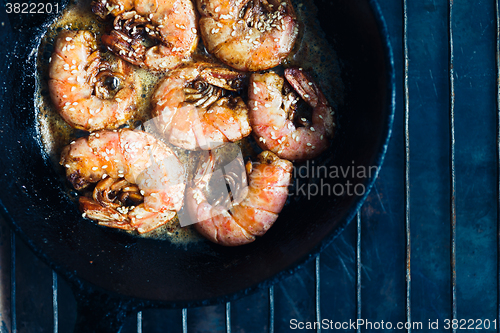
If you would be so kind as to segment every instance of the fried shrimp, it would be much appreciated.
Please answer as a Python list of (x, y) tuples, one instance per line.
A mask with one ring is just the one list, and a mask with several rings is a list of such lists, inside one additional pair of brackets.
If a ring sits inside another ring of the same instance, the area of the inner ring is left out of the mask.
[[(285, 72), (285, 77), (295, 92), (287, 87), (282, 77), (272, 72), (263, 74), (253, 74), (250, 79), (249, 94), (249, 116), (254, 135), (259, 145), (262, 149), (270, 150), (282, 158), (294, 161), (300, 161), (314, 158), (324, 151), (329, 147), (329, 138), (333, 137), (335, 124), (334, 119), (334, 113), (320, 89), (310, 76), (298, 68), (287, 68)], [(308, 119), (304, 116), (298, 116), (297, 107), (298, 100), (296, 93), (312, 108), (311, 119)]]
[(277, 66), (291, 52), (298, 35), (298, 23), (291, 0), (197, 0), (197, 7), (202, 16), (199, 22), (201, 36), (207, 50), (229, 66), (242, 71), (258, 71), (267, 69)]
[[(103, 19), (110, 14), (115, 17), (114, 22), (114, 29), (108, 34), (102, 35), (102, 42), (110, 50), (130, 63), (156, 71), (175, 68), (184, 60), (189, 59), (192, 53), (196, 48), (198, 40), (197, 29), (197, 20), (193, 3), (189, 0), (94, 0), (92, 4), (92, 11)], [(150, 44), (157, 44), (149, 47), (144, 45), (147, 36)]]
[(110, 62), (103, 60), (96, 46), (94, 35), (88, 31), (63, 31), (57, 38), (50, 62), (48, 84), (51, 98), (59, 113), (67, 123), (76, 128), (91, 131), (107, 128), (115, 128), (129, 120), (135, 108), (136, 99), (140, 88), (140, 84), (131, 66), (120, 59)]
[(287, 199), (288, 189), (291, 179), (292, 163), (278, 157), (270, 151), (265, 151), (258, 155), (258, 163), (247, 162), (246, 169), (248, 176), (248, 184), (241, 200), (237, 200), (231, 207), (224, 207), (220, 205), (211, 205), (208, 201), (204, 191), (212, 175), (214, 168), (214, 157), (210, 152), (209, 159), (198, 171), (193, 181), (193, 185), (186, 190), (186, 205), (192, 220), (196, 222), (195, 229), (212, 242), (227, 246), (234, 246), (246, 244), (254, 241), (256, 236), (263, 236), (277, 219)]
[(146, 132), (123, 129), (119, 131), (100, 131), (92, 133), (88, 138), (80, 138), (64, 148), (61, 157), (60, 164), (65, 166), (67, 178), (76, 190), (81, 190), (93, 183), (98, 183), (94, 189), (91, 197), (80, 197), (80, 208), (84, 216), (96, 221), (101, 225), (128, 230), (136, 230), (140, 233), (148, 232), (166, 223), (173, 218), (182, 207), (185, 187), (185, 174), (183, 165), (169, 147)]
[(215, 65), (204, 63), (198, 63), (179, 69), (175, 70), (159, 83), (152, 97), (152, 114), (158, 130), (171, 144), (188, 150), (205, 149), (203, 150), (213, 149), (220, 146), (224, 143), (237, 141), (249, 135), (251, 130), (248, 118), (248, 109), (241, 97), (231, 97), (228, 92), (240, 90), (242, 86), (243, 74)]

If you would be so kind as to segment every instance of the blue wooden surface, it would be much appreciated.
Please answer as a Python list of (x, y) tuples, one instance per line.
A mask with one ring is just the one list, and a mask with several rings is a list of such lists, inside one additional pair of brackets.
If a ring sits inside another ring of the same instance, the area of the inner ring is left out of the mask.
[[(497, 184), (497, 109), (495, 0), (455, 0), (452, 26), (454, 35), (456, 174), (457, 241), (456, 245), (457, 319), (498, 319)], [(410, 147), (411, 317), (414, 322), (423, 322), (425, 332), (429, 321), (440, 320), (440, 328), (432, 332), (444, 332), (444, 320), (451, 318), (450, 208), (448, 37), (448, 1), (438, 0), (407, 1), (408, 22), (408, 49), (409, 129)], [(378, 0), (387, 22), (394, 51), (397, 80), (397, 105), (393, 134), (385, 162), (376, 184), (361, 211), (361, 318), (374, 322), (404, 322), (406, 318), (406, 266), (404, 192), (405, 161), (403, 83), (404, 79), (403, 28), (403, 0)], [(321, 317), (340, 322), (355, 320), (357, 311), (356, 284), (356, 225), (355, 220), (320, 256)], [(51, 270), (37, 260), (21, 242), (17, 243), (17, 315), (19, 332), (52, 332)], [(313, 262), (275, 286), (275, 332), (290, 332), (290, 319), (315, 321), (315, 267)], [(265, 332), (269, 330), (268, 316), (269, 312), (268, 291), (264, 290), (232, 303), (231, 310), (232, 332)], [(187, 310), (188, 332), (225, 332), (225, 305)], [(143, 332), (182, 332), (181, 310), (143, 310)], [(75, 319), (75, 303), (65, 282), (59, 279), (59, 332), (69, 332)], [(137, 320), (131, 317), (124, 332), (137, 332)]]

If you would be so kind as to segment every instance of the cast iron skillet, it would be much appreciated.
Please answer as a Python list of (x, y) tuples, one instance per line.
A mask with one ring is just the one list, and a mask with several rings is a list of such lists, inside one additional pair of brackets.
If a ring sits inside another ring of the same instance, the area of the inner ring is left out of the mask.
[[(135, 238), (114, 230), (98, 227), (82, 218), (75, 205), (66, 194), (65, 188), (43, 149), (37, 133), (37, 118), (34, 97), (37, 49), (46, 24), (53, 18), (49, 15), (11, 14), (6, 21), (1, 38), (9, 42), (1, 58), (2, 77), (0, 125), (0, 179), (3, 189), (0, 193), (0, 209), (14, 229), (40, 257), (73, 285), (79, 304), (76, 332), (117, 332), (127, 313), (146, 307), (192, 307), (233, 300), (259, 288), (267, 286), (290, 274), (324, 248), (345, 226), (353, 217), (368, 193), (361, 196), (322, 196), (287, 206), (276, 223), (264, 237), (249, 245), (236, 248), (227, 248), (206, 242), (184, 248), (162, 241)], [(392, 54), (386, 30), (378, 5), (372, 0), (317, 0), (318, 18), (327, 38), (337, 51), (342, 64), (342, 76), (345, 86), (345, 103), (338, 111), (339, 126), (332, 148), (324, 154), (331, 156), (331, 166), (380, 166), (389, 140), (394, 110), (394, 74)], [(369, 178), (339, 179), (324, 179), (332, 185), (349, 180), (353, 185), (364, 184), (368, 190), (375, 180), (376, 174)]]

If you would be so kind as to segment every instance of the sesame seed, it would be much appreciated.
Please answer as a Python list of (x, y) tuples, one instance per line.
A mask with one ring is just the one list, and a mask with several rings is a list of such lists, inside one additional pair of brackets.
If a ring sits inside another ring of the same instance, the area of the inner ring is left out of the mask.
[(66, 169), (67, 168), (70, 168), (70, 165), (69, 164), (65, 164)]
[(305, 122), (307, 119), (305, 118), (301, 118), (301, 120)]
[(145, 194), (146, 193), (142, 190), (140, 190), (140, 194), (144, 196)]
[(322, 135), (321, 134), (320, 139), (323, 140), (324, 136)]
[(76, 87), (73, 86), (71, 89), (72, 93), (75, 89), (76, 91)]
[(69, 108), (69, 111), (73, 111), (71, 112), (75, 111), (75, 108)]
[(197, 29), (193, 28), (191, 30), (193, 34), (196, 34), (197, 33)]
[(73, 39), (70, 37), (66, 37), (66, 41), (70, 41)]
[(108, 175), (107, 174), (103, 174), (102, 179), (105, 179)]
[(86, 217), (86, 213), (84, 213), (86, 212), (82, 213), (82, 217), (85, 218)]
[(320, 117), (318, 118), (323, 119), (323, 116), (321, 115), (318, 116)]
[(94, 171), (98, 170), (98, 167), (92, 167), (93, 172)]
[(310, 96), (307, 94), (304, 95), (305, 98), (309, 98)]
[(72, 64), (75, 65), (76, 63), (76, 61), (74, 60), (72, 60)]
[(116, 98), (114, 99), (118, 102), (119, 102), (123, 101), (119, 98)]
[(266, 102), (265, 107), (269, 108), (270, 106), (271, 108), (271, 104), (267, 103)]
[(104, 169), (108, 168), (108, 165), (104, 165), (103, 164), (102, 169)]
[(67, 95), (64, 95), (61, 97), (66, 98), (67, 98)]
[(313, 149), (315, 149), (315, 146), (310, 147)]
[(215, 12), (217, 13), (220, 12), (220, 7), (216, 7), (218, 8), (215, 8)]
[(311, 127), (310, 130), (314, 132), (315, 131), (314, 127)]
[(308, 143), (305, 145), (310, 146), (311, 146), (311, 143)]

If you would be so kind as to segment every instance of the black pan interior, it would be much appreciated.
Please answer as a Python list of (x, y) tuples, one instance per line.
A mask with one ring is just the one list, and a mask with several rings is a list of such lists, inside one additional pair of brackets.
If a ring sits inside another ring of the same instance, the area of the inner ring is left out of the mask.
[[(219, 302), (237, 297), (289, 274), (309, 259), (339, 233), (355, 213), (366, 196), (322, 196), (289, 205), (277, 222), (264, 237), (251, 244), (237, 248), (226, 248), (206, 242), (184, 248), (163, 241), (134, 238), (118, 231), (97, 227), (82, 218), (75, 205), (68, 197), (64, 187), (44, 151), (36, 131), (37, 122), (34, 102), (36, 50), (45, 24), (51, 16), (9, 16), (11, 32), (4, 32), (8, 45), (0, 52), (8, 54), (2, 75), (0, 126), (0, 179), (3, 189), (0, 193), (2, 211), (25, 241), (54, 268), (73, 282), (80, 281), (87, 282), (111, 292), (167, 306), (191, 306)], [(318, 16), (321, 26), (340, 57), (346, 93), (344, 105), (338, 111), (339, 126), (332, 149), (327, 152), (331, 157), (331, 164), (337, 166), (380, 166), (390, 135), (394, 106), (394, 80), (392, 56), (386, 32), (377, 5), (371, 0), (317, 0)], [(360, 183), (369, 188), (374, 180), (375, 174), (368, 178), (349, 179), (353, 185)], [(330, 179), (331, 185), (344, 180)]]

